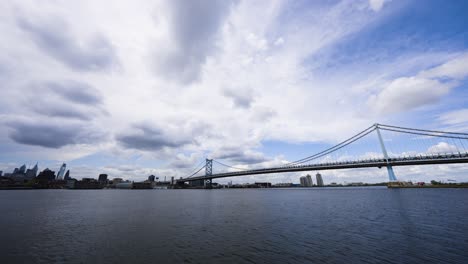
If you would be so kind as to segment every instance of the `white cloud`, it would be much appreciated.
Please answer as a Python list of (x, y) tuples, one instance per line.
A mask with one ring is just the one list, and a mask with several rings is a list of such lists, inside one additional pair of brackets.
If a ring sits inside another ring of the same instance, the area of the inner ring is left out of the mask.
[(468, 109), (464, 108), (466, 109), (460, 109), (448, 112), (441, 115), (440, 114), (439, 120), (441, 120), (444, 124), (453, 125), (468, 123)]
[(410, 110), (414, 108), (431, 104), (436, 102), (443, 96), (449, 93), (451, 89), (455, 86), (455, 83), (443, 83), (437, 80), (427, 79), (415, 77), (402, 77), (392, 81), (378, 94), (370, 97), (368, 102), (371, 108), (379, 113), (386, 113), (384, 114), (395, 113)]
[[(410, 65), (425, 65), (430, 62), (443, 60), (446, 64), (412, 77), (391, 78), (380, 73), (389, 69), (393, 73), (398, 70), (390, 63), (379, 69), (362, 67), (360, 75), (353, 70), (339, 76), (325, 75), (315, 69), (326, 62), (311, 58), (370, 25), (376, 18), (365, 1), (344, 1), (311, 9), (294, 8), (282, 1), (195, 1), (188, 5), (184, 2), (162, 1), (58, 1), (42, 2), (40, 7), (32, 1), (5, 1), (0, 4), (0, 34), (5, 37), (0, 43), (0, 78), (2, 82), (0, 102), (0, 121), (2, 126), (16, 119), (15, 125), (0, 132), (1, 146), (8, 145), (14, 154), (35, 158), (71, 161), (94, 154), (128, 158), (136, 155), (158, 160), (159, 169), (147, 168), (137, 173), (155, 172), (181, 176), (187, 171), (170, 168), (187, 168), (205, 156), (230, 154), (231, 161), (240, 166), (248, 162), (256, 163), (250, 167), (280, 164), (287, 158), (268, 155), (257, 150), (267, 140), (294, 142), (336, 142), (375, 122), (374, 117), (362, 112), (369, 92), (375, 93), (370, 105), (380, 112), (411, 109), (432, 103), (449, 93), (454, 84), (437, 79), (443, 76), (458, 79), (466, 75), (463, 57), (450, 61), (444, 55), (418, 54), (418, 58), (425, 57)], [(51, 130), (59, 134), (55, 143), (52, 132), (41, 138), (22, 132), (12, 136), (16, 127), (25, 127), (23, 120), (46, 132)], [(363, 82), (376, 88), (361, 93), (346, 87), (356, 87)], [(39, 87), (49, 83), (67, 84), (56, 91)], [(383, 1), (370, 1), (371, 7), (377, 12), (384, 5)], [(86, 137), (101, 134), (105, 135), (99, 143)], [(80, 100), (94, 101), (94, 106), (84, 106)], [(50, 27), (50, 18), (61, 23)], [(124, 175), (114, 168), (109, 172)], [(70, 89), (76, 90), (78, 94), (71, 94)], [(412, 60), (405, 57), (398, 62)], [(81, 83), (78, 87), (69, 83)]]
[(380, 11), (382, 8), (385, 2), (385, 0), (369, 0), (369, 4), (371, 9), (376, 12)]
[(419, 74), (421, 77), (428, 78), (448, 78), (460, 80), (465, 79), (468, 75), (468, 53), (464, 53), (449, 61), (441, 65), (428, 70), (424, 71)]
[(458, 149), (457, 146), (449, 144), (445, 142), (440, 142), (428, 148), (427, 152), (430, 153), (458, 153)]
[(459, 85), (459, 82), (468, 76), (468, 53), (462, 53), (436, 67), (421, 71), (416, 75), (408, 77), (400, 77), (387, 82), (379, 92), (368, 97), (368, 104), (372, 110), (382, 114), (395, 113), (406, 111), (423, 106), (432, 105), (437, 102), (451, 91), (451, 89)]

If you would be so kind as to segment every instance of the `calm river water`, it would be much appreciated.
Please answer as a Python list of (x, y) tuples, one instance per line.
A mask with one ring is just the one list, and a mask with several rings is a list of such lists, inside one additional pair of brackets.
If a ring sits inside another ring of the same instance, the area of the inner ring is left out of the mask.
[(447, 263), (468, 263), (468, 189), (398, 189), (376, 188), (320, 188), (302, 189), (171, 190), (50, 190), (0, 191), (0, 263), (225, 263)]

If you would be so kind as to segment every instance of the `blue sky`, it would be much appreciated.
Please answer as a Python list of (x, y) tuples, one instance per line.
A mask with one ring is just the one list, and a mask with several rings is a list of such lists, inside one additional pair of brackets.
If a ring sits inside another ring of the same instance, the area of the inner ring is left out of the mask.
[[(464, 1), (399, 1), (395, 0), (325, 1), (151, 1), (139, 0), (131, 3), (126, 1), (82, 1), (74, 3), (67, 1), (43, 1), (39, 9), (35, 1), (5, 1), (0, 4), (0, 33), (5, 37), (0, 46), (0, 79), (2, 83), (0, 105), (0, 169), (7, 172), (25, 163), (58, 169), (62, 161), (67, 163), (74, 177), (96, 177), (100, 172), (139, 181), (150, 175), (183, 177), (206, 157), (214, 158), (237, 167), (250, 168), (277, 166), (312, 154), (330, 146), (377, 122), (411, 127), (468, 132), (468, 3)], [(465, 165), (399, 168), (395, 172), (402, 179), (429, 180), (427, 174), (434, 178), (468, 180)], [(386, 181), (385, 172), (370, 170), (332, 171), (324, 173), (325, 181)], [(374, 137), (338, 155), (366, 156), (378, 151)], [(232, 180), (242, 182), (259, 180), (297, 182), (299, 174), (289, 174), (238, 178)], [(394, 151), (428, 151), (407, 143), (408, 148)]]

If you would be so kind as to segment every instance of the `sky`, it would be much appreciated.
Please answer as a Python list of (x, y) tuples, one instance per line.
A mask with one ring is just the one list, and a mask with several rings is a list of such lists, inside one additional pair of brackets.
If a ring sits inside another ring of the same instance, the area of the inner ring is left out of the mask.
[[(468, 132), (468, 2), (435, 0), (419, 1), (376, 0), (278, 1), (253, 1), (231, 0), (114, 1), (7, 0), (0, 3), (0, 134), (0, 170), (8, 172), (24, 163), (32, 167), (37, 161), (41, 170), (47, 167), (57, 171), (64, 161), (75, 178), (94, 177), (102, 173), (137, 181), (153, 174), (161, 179), (186, 176), (206, 158), (212, 158), (236, 167), (253, 168), (276, 166), (319, 152), (376, 123), (449, 131)], [(432, 179), (468, 181), (468, 167), (464, 165), (429, 166), (394, 168), (398, 179), (428, 181)], [(386, 170), (361, 169), (321, 172), (326, 182), (387, 181)], [(287, 174), (250, 176), (219, 180), (219, 182), (299, 182), (300, 172)], [(356, 145), (352, 155), (362, 156), (379, 151), (377, 142)], [(420, 152), (448, 142), (434, 141), (426, 149), (416, 150), (414, 145), (406, 144), (398, 152)], [(214, 173), (225, 169), (214, 165)], [(387, 135), (387, 143), (392, 144), (392, 135)]]

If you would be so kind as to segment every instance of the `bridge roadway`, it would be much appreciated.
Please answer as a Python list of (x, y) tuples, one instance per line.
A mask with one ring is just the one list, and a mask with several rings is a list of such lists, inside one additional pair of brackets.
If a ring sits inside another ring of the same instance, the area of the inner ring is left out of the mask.
[(209, 176), (202, 176), (180, 179), (176, 181), (180, 183), (201, 180), (250, 175), (290, 172), (307, 171), (312, 171), (342, 169), (364, 168), (375, 167), (381, 168), (388, 165), (395, 166), (424, 165), (449, 164), (460, 163), (468, 163), (468, 153), (459, 153), (457, 154), (440, 154), (432, 156), (431, 155), (393, 158), (389, 158), (388, 162), (384, 159), (374, 159), (355, 161), (339, 162), (335, 162), (307, 165), (286, 166), (251, 170), (213, 174)]

